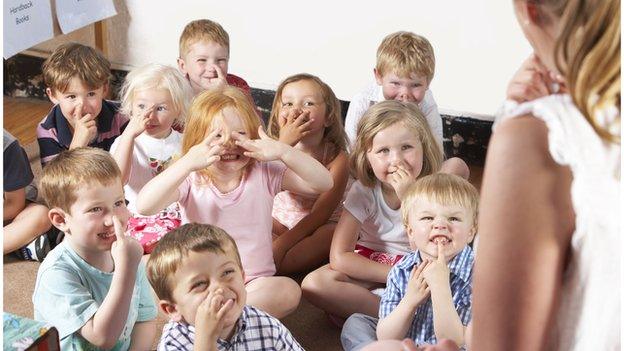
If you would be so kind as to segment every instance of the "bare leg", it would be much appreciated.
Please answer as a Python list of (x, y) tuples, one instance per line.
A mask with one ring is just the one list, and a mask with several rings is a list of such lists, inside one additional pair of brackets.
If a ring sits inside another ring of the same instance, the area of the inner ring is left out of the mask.
[(328, 262), (331, 243), (336, 223), (329, 223), (320, 227), (311, 235), (303, 239), (290, 248), (284, 257), (278, 269), (279, 274), (286, 275), (307, 271), (317, 268), (323, 264)]
[(277, 318), (283, 318), (292, 312), (298, 307), (301, 296), (301, 290), (298, 284), (292, 279), (285, 277), (261, 277), (253, 280), (246, 284), (247, 296), (247, 304), (251, 305), (260, 309)]
[(11, 223), (3, 227), (3, 255), (16, 250), (26, 245), (51, 228), (51, 223), (48, 217), (48, 208), (44, 205), (33, 203), (29, 203), (13, 220)]
[(274, 240), (280, 236), (282, 234), (287, 231), (288, 231), (288, 228), (274, 218), (272, 219), (273, 223), (272, 227), (273, 239)]
[(306, 276), (302, 283), (302, 289), (305, 298), (316, 306), (327, 312), (343, 318), (347, 318), (352, 314), (357, 312), (366, 314), (374, 317), (378, 316), (380, 298), (376, 295), (372, 293), (369, 289), (382, 286), (377, 283), (354, 280), (345, 274), (331, 269), (329, 265), (325, 265)]
[(443, 162), (439, 173), (444, 173), (453, 174), (461, 177), (468, 180), (470, 175), (470, 170), (468, 166), (465, 161), (458, 157), (453, 157)]

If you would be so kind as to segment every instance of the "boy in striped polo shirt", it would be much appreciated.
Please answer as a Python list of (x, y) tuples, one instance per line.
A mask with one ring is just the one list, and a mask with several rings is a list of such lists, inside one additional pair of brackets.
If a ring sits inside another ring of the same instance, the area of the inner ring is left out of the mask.
[(127, 117), (118, 112), (119, 104), (105, 99), (109, 86), (109, 80), (111, 75), (109, 62), (99, 51), (84, 45), (70, 42), (57, 47), (49, 58), (43, 64), (43, 77), (47, 95), (55, 105), (49, 113), (40, 123), (37, 128), (37, 139), (39, 146), (42, 166), (44, 166), (62, 151), (87, 146), (91, 146), (109, 151), (114, 139), (121, 134), (128, 121)]
[(359, 314), (352, 315), (344, 325), (341, 339), (346, 350), (358, 350), (376, 339), (380, 340), (409, 338), (419, 345), (436, 343), (438, 339), (449, 339), (461, 346), (465, 344), (467, 326), (471, 318), (473, 250), (468, 244), (474, 239), (477, 228), (476, 224), (478, 209), (478, 191), (466, 180), (454, 175), (438, 173), (420, 179), (411, 186), (402, 201), (403, 220), (413, 252), (405, 257), (393, 267), (388, 276), (387, 286), (380, 302), (379, 319)]

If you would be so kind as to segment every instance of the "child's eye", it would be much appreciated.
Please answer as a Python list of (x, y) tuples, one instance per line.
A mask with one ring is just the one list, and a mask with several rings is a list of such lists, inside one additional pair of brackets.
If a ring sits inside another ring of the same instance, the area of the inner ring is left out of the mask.
[(399, 82), (390, 82), (391, 85), (395, 86), (399, 86), (400, 85)]
[(226, 62), (228, 60), (224, 58), (220, 58), (222, 59), (218, 59), (217, 62), (222, 63)]
[(292, 102), (284, 102), (283, 104), (282, 102), (282, 107), (291, 107), (293, 106)]
[(228, 269), (224, 271), (222, 275), (225, 276), (227, 276), (232, 274), (236, 271), (233, 269)]
[(423, 85), (420, 83), (416, 83), (412, 84), (412, 87), (417, 88), (417, 87), (421, 87)]
[(197, 62), (206, 62), (206, 59), (204, 58), (199, 58), (201, 59), (197, 59)]
[(208, 286), (208, 282), (206, 281), (198, 281), (191, 286), (191, 290), (195, 290), (202, 291)]
[(219, 133), (220, 134), (216, 134), (216, 138), (221, 138), (222, 135)]
[(88, 210), (88, 212), (93, 213), (99, 212), (102, 211), (102, 208), (98, 206), (96, 207), (94, 207)]
[(239, 131), (238, 133), (241, 135), (246, 135), (246, 132), (244, 131)]
[(126, 205), (126, 200), (124, 199), (125, 200), (120, 200), (114, 203), (115, 207), (121, 207)]
[(429, 221), (433, 220), (433, 217), (432, 216), (424, 216), (419, 219), (425, 221)]
[(461, 219), (457, 217), (448, 217), (450, 218), (447, 220), (451, 221), (459, 221), (460, 223)]
[(68, 99), (72, 99), (72, 100), (76, 98), (76, 95), (67, 95), (66, 98)]
[(389, 149), (387, 148), (383, 148), (379, 150), (378, 149), (377, 153), (388, 153), (389, 151)]
[(156, 111), (166, 111), (166, 107), (164, 106), (160, 106), (156, 108)]
[(91, 91), (92, 92), (88, 92), (87, 96), (89, 97), (93, 97), (97, 94), (95, 92)]
[(408, 144), (407, 145), (403, 145), (401, 148), (401, 150), (407, 150), (413, 148), (413, 146)]
[(304, 106), (313, 106), (314, 104), (314, 102), (310, 102), (312, 101), (308, 102), (306, 102), (305, 101)]
[(145, 108), (145, 104), (141, 103), (140, 103), (136, 106), (140, 109), (143, 110)]

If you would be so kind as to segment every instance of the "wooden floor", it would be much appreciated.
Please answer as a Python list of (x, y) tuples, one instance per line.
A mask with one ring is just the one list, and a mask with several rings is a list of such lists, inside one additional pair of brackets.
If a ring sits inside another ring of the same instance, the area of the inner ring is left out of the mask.
[(3, 99), (3, 115), (4, 119), (3, 126), (6, 130), (18, 139), (21, 145), (26, 145), (36, 140), (36, 128), (38, 124), (53, 106), (51, 102), (37, 99), (23, 98), (13, 98), (4, 96)]

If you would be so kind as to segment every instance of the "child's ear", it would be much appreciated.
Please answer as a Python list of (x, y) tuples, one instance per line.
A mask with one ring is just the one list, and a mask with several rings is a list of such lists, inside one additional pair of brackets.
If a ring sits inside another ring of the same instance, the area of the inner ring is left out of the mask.
[(374, 73), (375, 79), (378, 85), (382, 85), (382, 81), (383, 76), (378, 71), (375, 67), (374, 69)]
[(159, 300), (158, 304), (160, 309), (172, 320), (176, 322), (180, 322), (182, 320), (182, 316), (181, 314), (177, 309), (176, 305), (173, 303), (167, 300)]
[(48, 213), (48, 217), (53, 225), (60, 230), (65, 233), (69, 233), (69, 229), (66, 220), (67, 215), (62, 209), (58, 208), (51, 208)]
[(178, 59), (177, 57), (177, 62), (179, 70), (185, 75), (187, 74), (187, 72), (185, 68), (185, 62), (183, 58), (179, 57)]
[(51, 102), (56, 105), (57, 103), (58, 105), (59, 101), (55, 96), (55, 93), (53, 92), (51, 88), (46, 88), (46, 90), (45, 91)]
[(103, 92), (103, 96), (106, 97), (107, 97), (107, 95), (109, 91), (109, 85), (110, 84), (106, 83), (102, 86)]

